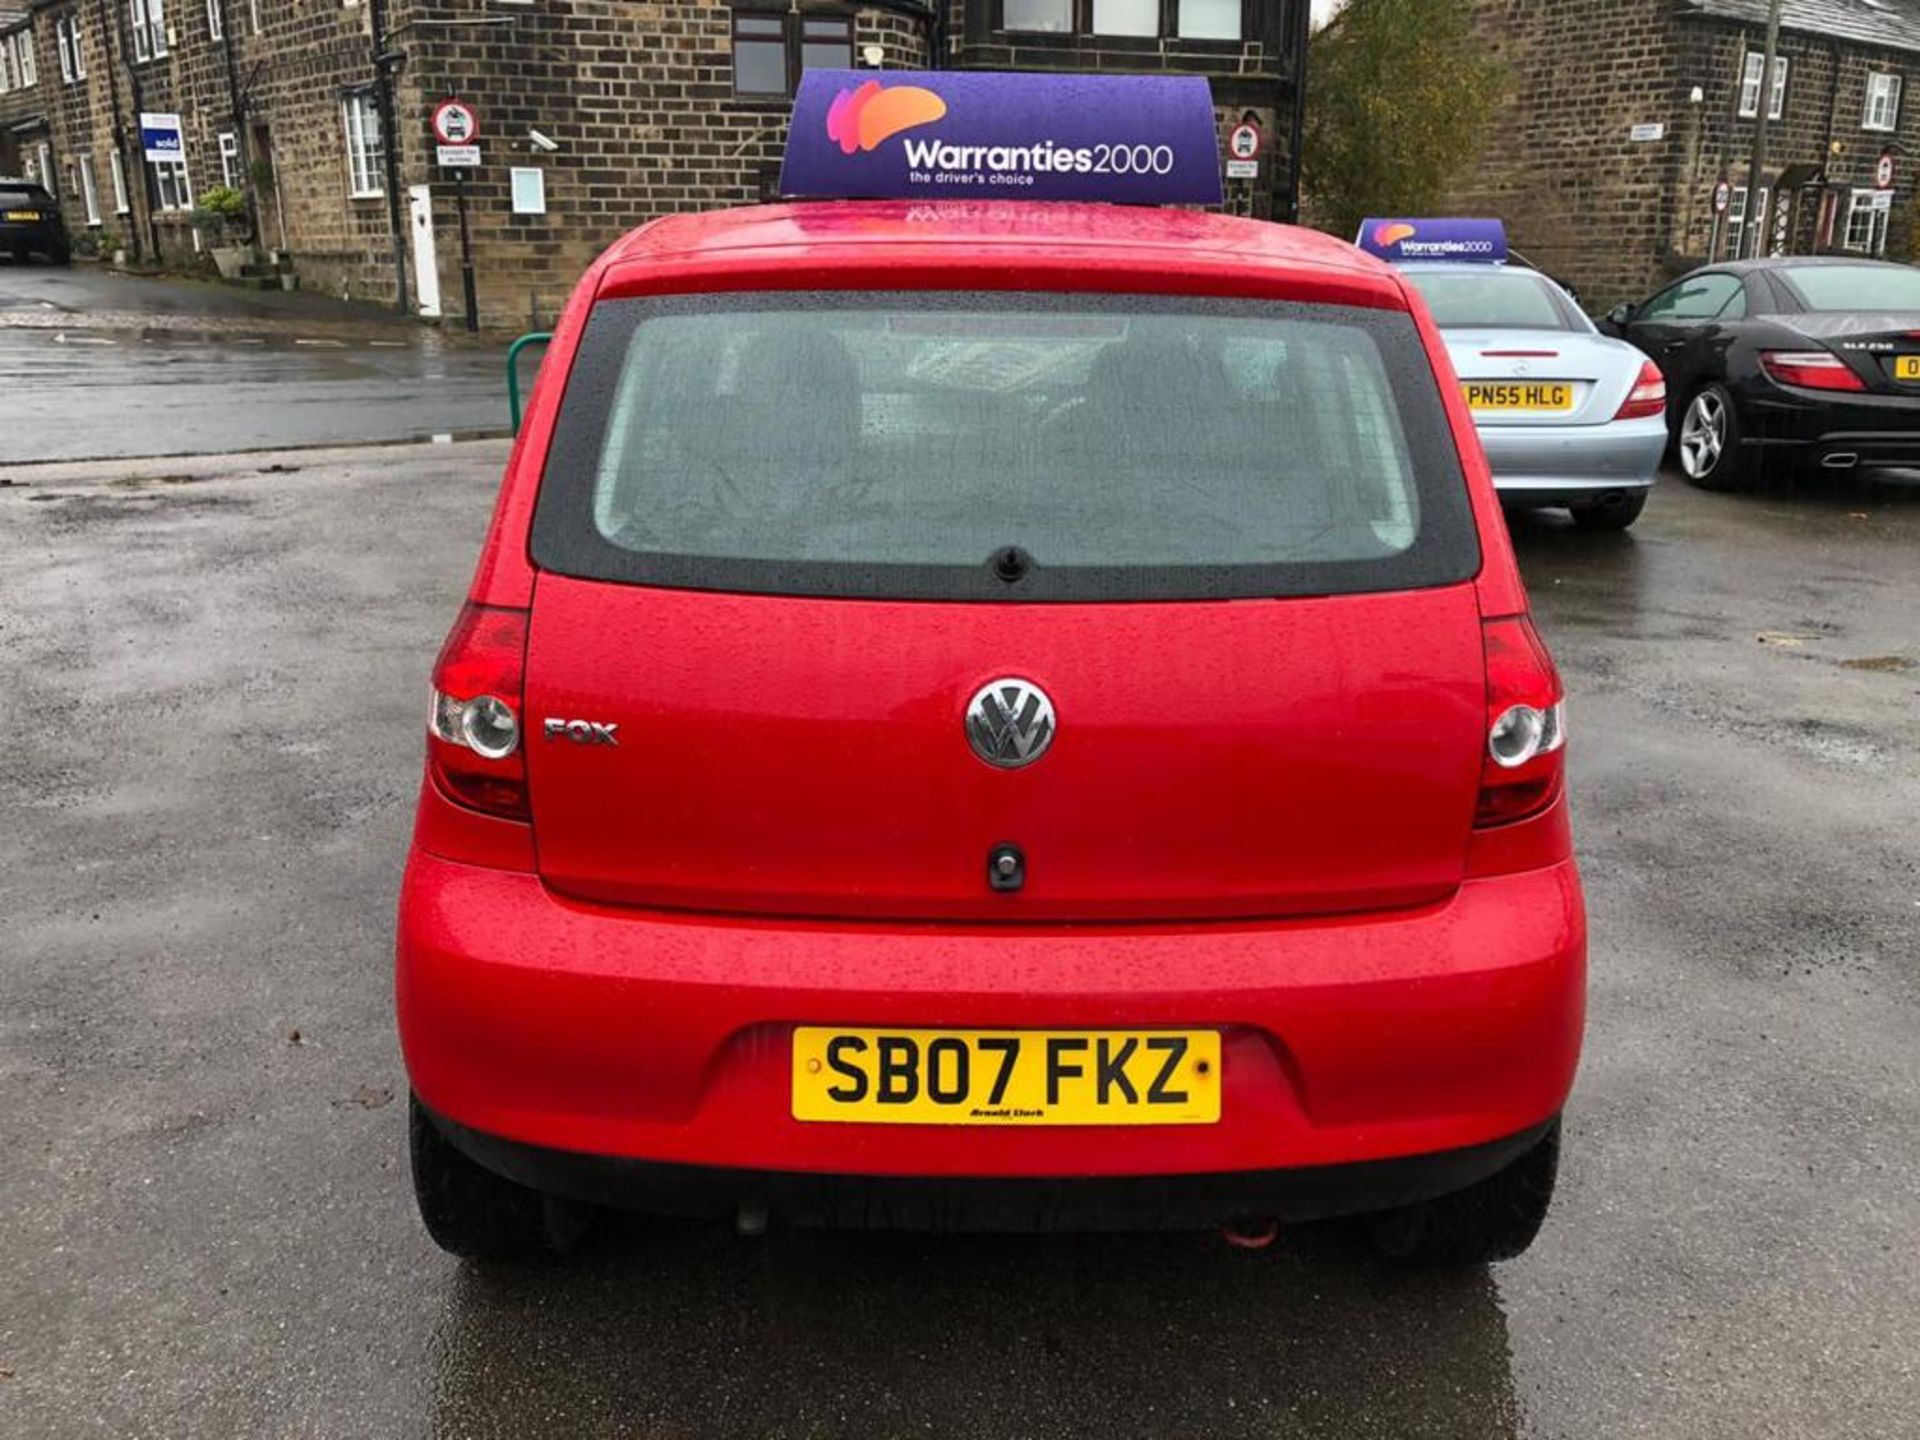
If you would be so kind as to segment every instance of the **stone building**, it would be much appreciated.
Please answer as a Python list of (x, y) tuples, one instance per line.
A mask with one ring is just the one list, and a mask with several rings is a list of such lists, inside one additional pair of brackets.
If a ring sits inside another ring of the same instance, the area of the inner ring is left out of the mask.
[[(1182, 71), (1210, 75), (1223, 128), (1251, 113), (1279, 140), (1291, 102), (1289, 38), (1304, 0), (557, 0), (0, 0), (0, 28), (22, 32), (35, 74), (0, 95), (0, 173), (49, 167), (79, 249), (115, 248), (180, 264), (219, 238), (195, 207), (216, 182), (244, 191), (259, 248), (306, 287), (365, 297), (396, 297), (403, 268), (410, 307), (451, 317), (464, 314), (455, 172), (438, 167), (429, 116), (438, 100), (456, 94), (477, 114), (482, 164), (464, 182), (478, 312), (491, 325), (549, 320), (574, 279), (600, 248), (634, 225), (665, 212), (753, 202), (772, 194), (795, 82), (804, 66)], [(1231, 205), (1272, 214), (1284, 146), (1269, 144), (1258, 181), (1230, 183)], [(178, 115), (185, 160), (149, 163), (142, 148), (141, 115)]]
[[(1755, 237), (1745, 233), (1748, 175), (1763, 89), (1770, 121), (1759, 203), (1760, 242), (1771, 253), (1909, 254), (1915, 164), (1920, 164), (1920, 103), (1906, 103), (1920, 80), (1920, 0), (1786, 0), (1772, 83), (1761, 82), (1768, 0), (1474, 0), (1488, 49), (1507, 63), (1512, 81), (1477, 168), (1453, 187), (1451, 209), (1505, 218), (1514, 245), (1531, 260), (1574, 284), (1593, 309), (1643, 295), (1662, 280), (1697, 263), (1751, 250)], [(1894, 184), (1883, 194), (1874, 173), (1883, 153), (1893, 156)], [(1715, 190), (1725, 180), (1729, 204), (1716, 214)]]

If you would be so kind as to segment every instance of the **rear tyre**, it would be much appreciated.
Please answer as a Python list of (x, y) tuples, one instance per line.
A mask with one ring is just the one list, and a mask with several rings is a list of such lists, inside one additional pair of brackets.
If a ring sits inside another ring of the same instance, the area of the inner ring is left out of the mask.
[(1683, 414), (1676, 448), (1681, 470), (1690, 483), (1705, 490), (1724, 491), (1744, 488), (1752, 477), (1741, 446), (1742, 435), (1739, 417), (1731, 395), (1724, 386), (1714, 382), (1695, 394)]
[(416, 1200), (423, 1223), (436, 1244), (449, 1253), (476, 1260), (508, 1260), (564, 1254), (576, 1245), (592, 1221), (591, 1207), (525, 1187), (487, 1170), (456, 1149), (440, 1132), (417, 1098), (410, 1097), (410, 1160)]
[(1544, 1222), (1555, 1189), (1561, 1125), (1557, 1117), (1539, 1141), (1503, 1169), (1468, 1188), (1436, 1199), (1365, 1217), (1369, 1237), (1378, 1251), (1399, 1263), (1428, 1266), (1469, 1266), (1513, 1258), (1528, 1249)]
[(1647, 490), (1625, 495), (1611, 503), (1599, 503), (1576, 506), (1571, 511), (1574, 522), (1582, 528), (1599, 531), (1620, 531), (1629, 527), (1642, 515), (1647, 499)]

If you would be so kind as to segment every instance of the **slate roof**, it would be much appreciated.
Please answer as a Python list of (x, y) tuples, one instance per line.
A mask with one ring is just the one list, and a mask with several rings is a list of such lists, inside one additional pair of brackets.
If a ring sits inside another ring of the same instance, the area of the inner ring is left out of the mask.
[[(1920, 0), (1785, 0), (1782, 28), (1816, 36), (1830, 36), (1846, 41), (1920, 53)], [(1768, 0), (1682, 0), (1681, 13), (1733, 20), (1764, 29), (1769, 9)]]

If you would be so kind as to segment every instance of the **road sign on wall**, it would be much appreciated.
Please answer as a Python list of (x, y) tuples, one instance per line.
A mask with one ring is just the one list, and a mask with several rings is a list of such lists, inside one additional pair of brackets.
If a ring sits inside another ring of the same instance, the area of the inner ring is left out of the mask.
[(439, 102), (432, 114), (432, 130), (441, 146), (462, 147), (470, 146), (479, 138), (480, 130), (476, 111), (462, 100), (450, 97)]
[(1895, 159), (1891, 152), (1882, 152), (1876, 162), (1874, 176), (1875, 188), (1882, 190), (1891, 190), (1895, 184), (1896, 174)]

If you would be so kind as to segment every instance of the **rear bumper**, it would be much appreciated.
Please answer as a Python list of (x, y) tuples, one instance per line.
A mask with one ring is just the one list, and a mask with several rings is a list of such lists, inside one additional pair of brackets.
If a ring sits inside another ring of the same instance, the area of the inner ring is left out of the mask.
[(64, 228), (56, 224), (41, 222), (29, 224), (0, 222), (0, 253), (12, 253), (23, 250), (43, 254), (59, 253), (67, 248), (68, 241)]
[[(1390, 915), (1231, 925), (964, 927), (880, 923), (857, 926), (628, 911), (559, 899), (533, 875), (452, 863), (415, 848), (404, 881), (398, 927), (396, 990), (402, 1044), (414, 1088), (430, 1111), (464, 1130), (541, 1149), (670, 1165), (840, 1177), (1061, 1178), (1192, 1175), (1343, 1165), (1467, 1149), (1525, 1132), (1560, 1111), (1574, 1076), (1583, 1025), (1586, 934), (1578, 877), (1572, 861), (1516, 875), (1466, 881), (1446, 903)], [(801, 1123), (790, 1116), (791, 1029), (797, 1024), (1004, 1029), (1206, 1026), (1222, 1030), (1222, 1117), (1215, 1125), (1019, 1128)]]
[(1849, 395), (1842, 399), (1811, 397), (1764, 380), (1753, 382), (1737, 397), (1742, 404), (1743, 440), (1745, 447), (1773, 452), (1794, 452), (1815, 468), (1839, 470), (1920, 466), (1920, 395)]
[(1669, 437), (1663, 416), (1586, 426), (1530, 426), (1483, 424), (1477, 428), (1502, 501), (1512, 504), (1562, 505), (1600, 499), (1608, 495), (1649, 488), (1654, 482)]
[(926, 1231), (1133, 1231), (1210, 1228), (1249, 1218), (1295, 1223), (1401, 1206), (1459, 1190), (1494, 1173), (1541, 1140), (1551, 1120), (1491, 1142), (1440, 1153), (1348, 1164), (1194, 1175), (1046, 1178), (884, 1176), (774, 1171), (667, 1164), (557, 1150), (500, 1139), (434, 1116), (434, 1123), (455, 1147), (483, 1166), (533, 1188), (598, 1205), (706, 1220), (732, 1220), (747, 1209), (755, 1209), (784, 1224), (807, 1227)]

